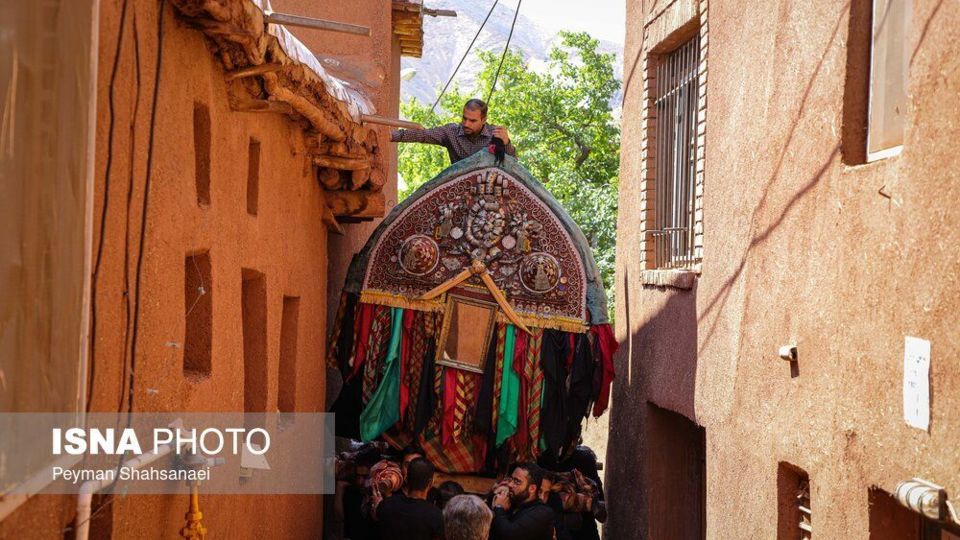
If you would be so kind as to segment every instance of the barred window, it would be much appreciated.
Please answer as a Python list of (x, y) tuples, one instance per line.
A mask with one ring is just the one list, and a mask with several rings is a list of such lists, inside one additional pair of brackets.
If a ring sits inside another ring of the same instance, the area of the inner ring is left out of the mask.
[(907, 37), (911, 6), (911, 0), (874, 0), (871, 47), (870, 92), (867, 143), (867, 157), (869, 162), (898, 154), (902, 148), (904, 131), (904, 118), (906, 110), (906, 100), (908, 57)]
[(657, 268), (687, 268), (696, 262), (695, 244), (697, 135), (700, 83), (699, 71), (700, 57), (700, 38), (698, 34), (671, 52), (662, 56), (656, 68), (656, 91), (654, 105), (656, 117), (655, 130), (655, 229), (649, 231), (654, 241), (654, 255)]

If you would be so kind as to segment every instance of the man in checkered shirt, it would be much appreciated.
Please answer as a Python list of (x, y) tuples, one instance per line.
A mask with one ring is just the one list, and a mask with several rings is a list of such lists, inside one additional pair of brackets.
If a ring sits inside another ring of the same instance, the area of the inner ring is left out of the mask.
[(505, 144), (506, 153), (516, 157), (516, 151), (510, 140), (508, 130), (501, 126), (493, 126), (486, 123), (487, 112), (488, 108), (486, 103), (479, 99), (469, 99), (464, 106), (461, 123), (451, 123), (438, 127), (419, 130), (414, 129), (408, 130), (404, 129), (393, 131), (391, 135), (391, 142), (408, 142), (440, 145), (447, 149), (452, 164), (477, 152), (488, 148), (494, 137), (500, 138)]

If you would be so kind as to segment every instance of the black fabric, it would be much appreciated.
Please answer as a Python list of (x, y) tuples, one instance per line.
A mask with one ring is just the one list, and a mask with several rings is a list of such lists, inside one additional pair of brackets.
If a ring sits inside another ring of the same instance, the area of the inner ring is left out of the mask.
[(485, 364), (484, 369), (474, 422), (474, 427), (477, 432), (488, 437), (493, 434), (492, 416), (493, 410), (495, 378), (496, 374), (497, 340), (498, 331), (494, 330), (487, 351), (488, 352)]
[(359, 299), (357, 294), (348, 293), (346, 296), (346, 302), (339, 335), (336, 344), (336, 357), (338, 366), (345, 380), (350, 369), (349, 365), (349, 358), (353, 351), (355, 318), (357, 304)]
[(567, 417), (567, 426), (563, 442), (565, 447), (570, 444), (577, 444), (581, 431), (583, 419), (588, 415), (593, 393), (593, 382), (594, 368), (593, 357), (589, 340), (586, 334), (575, 334), (575, 341), (574, 356), (570, 371), (569, 392), (567, 396), (567, 404), (564, 409)]
[(569, 352), (569, 342), (568, 333), (556, 330), (546, 329), (543, 334), (541, 357), (542, 366), (544, 373), (544, 385), (543, 406), (541, 412), (541, 429), (547, 450), (559, 456), (567, 434), (568, 414), (566, 407), (568, 403), (568, 393), (565, 382), (566, 378), (565, 362)]
[(375, 523), (367, 517), (363, 515), (362, 507), (365, 494), (362, 489), (352, 485), (346, 487), (343, 496), (344, 522), (344, 535), (351, 540), (377, 540), (379, 537)]
[[(586, 446), (576, 446), (568, 458), (560, 462), (555, 470), (559, 472), (568, 472), (575, 469), (580, 471), (585, 477), (593, 481), (597, 485), (598, 496), (594, 503), (604, 500), (603, 486), (597, 466), (597, 458), (593, 450)], [(573, 540), (599, 540), (599, 533), (596, 521), (591, 512), (583, 512), (582, 517), (582, 526), (573, 533)]]
[(402, 492), (397, 492), (381, 502), (376, 511), (380, 532), (380, 538), (384, 540), (434, 540), (441, 539), (443, 534), (442, 512), (434, 505), (424, 500), (410, 498)]
[(432, 338), (427, 341), (426, 351), (422, 362), (421, 374), (417, 392), (418, 396), (414, 419), (414, 425), (413, 440), (418, 440), (419, 436), (425, 428), (436, 409), (437, 403), (437, 397), (434, 390), (436, 340)]
[(563, 508), (562, 501), (558, 493), (552, 491), (548, 496), (547, 504), (554, 512), (554, 527), (556, 534), (556, 540), (573, 540), (573, 534), (571, 531), (579, 528), (581, 520), (579, 514), (564, 513)]
[(555, 515), (552, 509), (538, 500), (526, 503), (508, 512), (500, 508), (494, 509), (494, 517), (491, 525), (490, 540), (552, 540), (554, 531)]
[(356, 440), (361, 440), (360, 429), (360, 417), (363, 409), (362, 400), (362, 377), (355, 377), (344, 384), (340, 394), (330, 409), (334, 414), (335, 422), (335, 435)]
[[(335, 416), (335, 433), (337, 436), (360, 440), (360, 434), (359, 420), (363, 408), (362, 401), (362, 377), (355, 377), (352, 381), (346, 382), (342, 387), (339, 395), (329, 409)], [(354, 336), (354, 325), (358, 300), (358, 294), (348, 294), (339, 336), (336, 343), (336, 354), (337, 364), (345, 382), (350, 370), (349, 361), (353, 352)]]

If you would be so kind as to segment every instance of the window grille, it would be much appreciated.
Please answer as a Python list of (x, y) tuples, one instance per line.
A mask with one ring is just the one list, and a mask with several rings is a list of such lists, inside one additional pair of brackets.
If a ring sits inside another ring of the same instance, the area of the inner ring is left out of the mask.
[(802, 540), (811, 540), (813, 531), (812, 526), (812, 516), (810, 500), (810, 494), (809, 479), (806, 477), (802, 477), (797, 490), (796, 498), (797, 508), (799, 515), (798, 530), (799, 528), (799, 538)]
[(699, 93), (699, 75), (700, 51), (698, 34), (671, 53), (663, 56), (656, 69), (656, 96), (654, 102), (656, 113), (655, 136), (656, 140), (655, 171), (655, 230), (648, 231), (654, 239), (656, 267), (661, 268), (673, 268), (689, 266), (695, 262), (694, 246), (697, 120)]
[(906, 94), (908, 78), (907, 49), (911, 3), (909, 0), (874, 0), (873, 7), (869, 114), (868, 123), (867, 146), (868, 162), (899, 154), (902, 147), (904, 132), (904, 119), (907, 102)]

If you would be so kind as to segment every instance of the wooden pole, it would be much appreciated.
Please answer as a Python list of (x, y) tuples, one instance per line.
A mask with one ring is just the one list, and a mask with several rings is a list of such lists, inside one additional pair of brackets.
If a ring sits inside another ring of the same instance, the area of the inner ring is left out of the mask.
[(283, 64), (276, 62), (245, 67), (226, 73), (225, 77), (228, 82), (239, 78), (243, 78), (278, 71), (283, 68)]
[(430, 16), (437, 17), (457, 17), (457, 12), (453, 10), (437, 9), (427, 8), (423, 8), (423, 13)]
[(316, 166), (342, 170), (356, 170), (367, 169), (371, 167), (371, 163), (369, 158), (365, 159), (356, 159), (323, 155), (313, 155), (313, 161)]
[(408, 121), (390, 118), (378, 115), (373, 115), (361, 114), (361, 122), (385, 125), (411, 129), (424, 129), (423, 126), (415, 122)]
[(246, 112), (262, 112), (286, 114), (294, 114), (295, 112), (292, 106), (288, 103), (280, 101), (268, 100), (261, 100), (252, 99), (248, 100), (244, 100), (232, 105), (232, 110)]
[(265, 14), (265, 18), (268, 23), (309, 28), (347, 33), (365, 36), (370, 36), (370, 28), (368, 27), (339, 22), (313, 18), (281, 13), (271, 12)]

